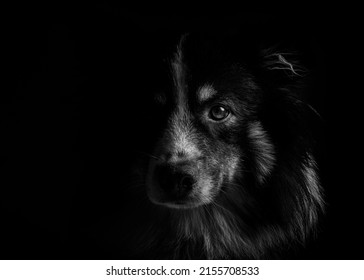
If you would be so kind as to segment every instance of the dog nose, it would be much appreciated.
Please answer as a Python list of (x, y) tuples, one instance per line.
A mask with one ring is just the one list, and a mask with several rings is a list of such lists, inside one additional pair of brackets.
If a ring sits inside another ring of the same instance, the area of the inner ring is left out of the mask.
[(172, 199), (182, 199), (186, 197), (191, 191), (195, 182), (195, 181), (191, 175), (184, 172), (175, 167), (169, 166), (163, 166), (159, 168), (158, 177), (159, 184), (162, 190)]

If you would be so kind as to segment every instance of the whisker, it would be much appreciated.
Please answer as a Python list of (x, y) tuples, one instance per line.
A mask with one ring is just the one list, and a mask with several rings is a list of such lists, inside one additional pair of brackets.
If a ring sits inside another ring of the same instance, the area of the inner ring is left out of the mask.
[(216, 202), (214, 201), (212, 201), (212, 203), (213, 205), (218, 207), (223, 210), (229, 213), (231, 213), (231, 211), (222, 206)]

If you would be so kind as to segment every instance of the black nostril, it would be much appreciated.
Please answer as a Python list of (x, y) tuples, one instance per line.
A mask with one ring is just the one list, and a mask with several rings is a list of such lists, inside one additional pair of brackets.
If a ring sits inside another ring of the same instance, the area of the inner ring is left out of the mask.
[(172, 168), (165, 166), (159, 168), (157, 173), (158, 179), (160, 186), (163, 190), (167, 190), (171, 189), (174, 184), (175, 184), (174, 179), (174, 173)]
[(159, 184), (162, 190), (172, 198), (179, 199), (184, 197), (193, 189), (194, 180), (192, 176), (186, 173), (175, 167), (167, 166), (161, 166), (158, 170), (157, 175)]
[(193, 176), (185, 175), (187, 176), (183, 176), (180, 180), (180, 184), (179, 182), (181, 188), (188, 190), (192, 189), (193, 183), (194, 185), (194, 181), (192, 177)]

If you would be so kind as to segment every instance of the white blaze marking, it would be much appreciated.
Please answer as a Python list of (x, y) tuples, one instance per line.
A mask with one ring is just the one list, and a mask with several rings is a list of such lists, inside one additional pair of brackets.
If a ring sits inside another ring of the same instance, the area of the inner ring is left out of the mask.
[(200, 153), (197, 147), (197, 142), (193, 134), (194, 129), (190, 121), (191, 116), (188, 108), (187, 99), (187, 86), (185, 78), (186, 67), (183, 61), (182, 44), (185, 37), (182, 37), (177, 48), (177, 50), (171, 63), (173, 79), (177, 104), (176, 103), (177, 109), (172, 116), (170, 122), (170, 126), (168, 139), (170, 144), (167, 148), (172, 155), (172, 160), (178, 160), (178, 153), (184, 153), (184, 159), (189, 159), (198, 157)]
[(197, 140), (195, 136), (194, 129), (191, 122), (190, 123), (188, 112), (183, 108), (174, 113), (170, 121), (170, 127), (168, 131), (166, 137), (168, 145), (165, 149), (170, 152), (172, 156), (171, 161), (178, 161), (181, 154), (183, 155), (183, 160), (196, 158), (200, 156), (200, 150), (198, 149)]
[(183, 62), (182, 45), (184, 38), (183, 36), (178, 46), (174, 58), (171, 63), (173, 80), (175, 88), (175, 92), (177, 96), (177, 101), (178, 107), (182, 107), (186, 106), (186, 92), (187, 86), (186, 88), (185, 73), (185, 66)]

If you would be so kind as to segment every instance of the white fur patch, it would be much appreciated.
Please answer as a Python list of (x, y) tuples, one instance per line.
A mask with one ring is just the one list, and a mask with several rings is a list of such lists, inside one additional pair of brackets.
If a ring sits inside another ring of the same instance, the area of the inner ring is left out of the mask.
[(166, 139), (168, 140), (169, 147), (165, 147), (171, 153), (172, 157), (171, 161), (178, 161), (179, 155), (183, 155), (184, 160), (196, 158), (200, 156), (200, 152), (197, 146), (197, 142), (194, 136), (193, 129), (192, 125), (188, 119), (187, 112), (184, 112), (182, 107), (181, 109), (172, 116), (170, 128), (167, 133)]
[(212, 98), (217, 92), (213, 87), (214, 86), (210, 85), (206, 84), (198, 89), (197, 94), (198, 99), (201, 103), (206, 101)]
[(321, 193), (321, 188), (319, 180), (317, 173), (317, 169), (316, 162), (312, 155), (309, 155), (308, 158), (307, 162), (304, 164), (303, 171), (306, 181), (307, 188), (310, 194), (314, 200), (315, 201), (319, 204), (319, 207), (323, 208), (323, 201)]
[(304, 172), (307, 184), (308, 184), (312, 187), (309, 188), (310, 192), (313, 197), (318, 197), (319, 195), (319, 185), (318, 178), (316, 170), (316, 163), (312, 155), (309, 155), (309, 158), (307, 162), (304, 167)]
[(239, 161), (239, 157), (237, 156), (230, 156), (228, 160), (226, 165), (226, 169), (229, 181), (232, 182), (238, 169)]

